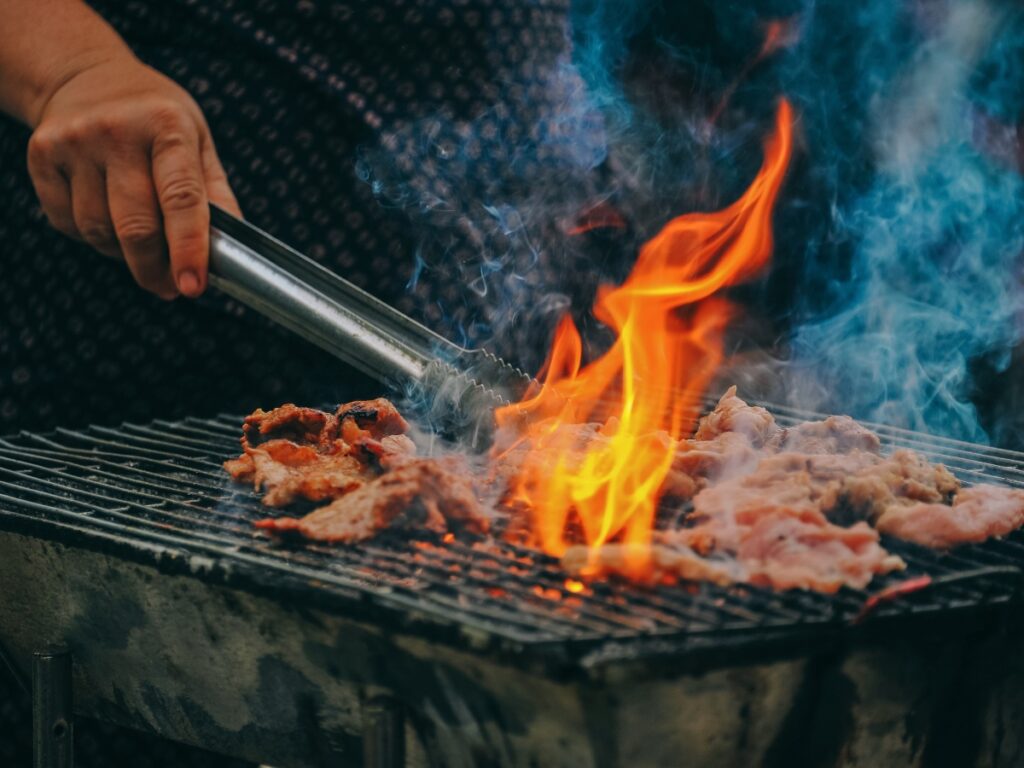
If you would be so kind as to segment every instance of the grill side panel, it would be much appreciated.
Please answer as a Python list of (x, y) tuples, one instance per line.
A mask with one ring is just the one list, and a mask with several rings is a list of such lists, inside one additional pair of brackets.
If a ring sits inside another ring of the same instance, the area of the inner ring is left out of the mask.
[(68, 641), (75, 656), (76, 711), (228, 754), (290, 768), (360, 764), (360, 737), (366, 703), (385, 695), (399, 702), (406, 715), (407, 766), (605, 768), (645, 765), (675, 765), (684, 754), (687, 764), (733, 768), (755, 765), (834, 765), (850, 754), (877, 765), (931, 765), (922, 754), (946, 755), (945, 766), (1015, 765), (1021, 746), (1016, 729), (1004, 727), (1024, 714), (1024, 633), (1010, 625), (964, 625), (936, 633), (919, 624), (914, 633), (823, 649), (804, 657), (691, 673), (637, 675), (637, 659), (600, 679), (557, 680), (377, 625), (160, 570), (156, 566), (33, 537), (0, 531), (0, 589), (14, 598), (0, 601), (0, 635), (21, 669), (27, 670), (31, 651), (48, 638)]

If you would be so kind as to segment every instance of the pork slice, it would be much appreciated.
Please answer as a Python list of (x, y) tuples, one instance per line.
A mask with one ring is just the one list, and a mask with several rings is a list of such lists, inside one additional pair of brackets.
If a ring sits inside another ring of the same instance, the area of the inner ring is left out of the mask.
[(693, 437), (677, 442), (674, 458), (662, 488), (664, 495), (677, 499), (689, 499), (706, 487), (722, 479), (751, 471), (762, 456), (774, 449), (783, 434), (770, 413), (762, 408), (749, 405), (737, 396), (735, 387), (731, 387), (722, 397), (714, 410), (702, 418)]
[(384, 468), (394, 463), (415, 456), (417, 451), (415, 443), (406, 435), (389, 435), (379, 440), (371, 438), (362, 438), (352, 447), (362, 452), (366, 459), (374, 458)]
[(266, 491), (262, 502), (268, 506), (281, 507), (303, 498), (315, 502), (335, 498), (359, 487), (377, 473), (357, 456), (347, 452), (321, 454), (311, 446), (301, 446), (286, 440), (267, 441), (257, 448), (250, 448), (245, 452), (254, 465), (253, 479), (254, 487)]
[(482, 533), (489, 529), (489, 519), (481, 510), (467, 476), (458, 470), (456, 463), (433, 459), (410, 459), (385, 474), (366, 483), (347, 494), (301, 518), (280, 518), (257, 521), (256, 527), (276, 531), (294, 531), (307, 538), (320, 541), (350, 543), (366, 540), (386, 529), (422, 530), (440, 533), (453, 529)]
[(252, 482), (255, 474), (255, 466), (253, 462), (252, 457), (247, 454), (243, 454), (237, 458), (228, 460), (223, 463), (223, 467), (236, 482)]
[(394, 435), (403, 435), (408, 432), (409, 426), (393, 404), (385, 398), (378, 398), (371, 400), (352, 401), (339, 406), (334, 415), (344, 431), (352, 435), (352, 426), (365, 433), (369, 437), (377, 440)]
[(243, 421), (242, 447), (253, 447), (270, 440), (279, 439), (289, 440), (296, 443), (317, 446), (327, 446), (338, 437), (338, 421), (333, 415), (311, 408), (297, 406), (289, 403), (267, 411), (258, 408)]
[(878, 532), (862, 522), (849, 527), (826, 524), (782, 513), (759, 516), (746, 530), (736, 554), (747, 573), (747, 580), (752, 583), (784, 590), (797, 588), (832, 593), (844, 586), (864, 588), (875, 575), (905, 568), (901, 559), (889, 553), (880, 545)]
[(340, 406), (336, 415), (288, 404), (269, 411), (257, 410), (244, 420), (242, 441), (244, 455), (224, 463), (225, 470), (237, 481), (252, 482), (256, 490), (265, 489), (263, 503), (269, 506), (283, 506), (300, 499), (316, 502), (337, 498), (376, 476), (388, 459), (396, 455), (415, 454), (415, 446), (405, 433), (408, 425), (388, 400), (380, 398), (372, 401), (357, 401)]
[(736, 395), (737, 388), (733, 385), (722, 397), (714, 410), (701, 418), (693, 438), (697, 441), (706, 441), (711, 440), (725, 433), (734, 433), (744, 436), (756, 447), (761, 447), (771, 443), (781, 433), (781, 429), (776, 423), (772, 414), (762, 407), (751, 406)]
[(877, 454), (880, 450), (880, 441), (877, 435), (848, 416), (831, 416), (821, 421), (805, 422), (785, 430), (780, 441), (779, 450), (784, 451), (811, 454), (840, 454), (856, 450)]
[(745, 580), (743, 574), (739, 571), (735, 562), (725, 561), (720, 562), (703, 557), (689, 548), (672, 542), (660, 543), (655, 542), (648, 547), (618, 543), (609, 543), (593, 548), (577, 545), (568, 548), (561, 560), (563, 566), (569, 574), (589, 576), (603, 574), (632, 575), (631, 566), (640, 558), (649, 557), (651, 569), (647, 574), (649, 580), (655, 582), (680, 580), (693, 581), (708, 581), (723, 585)]
[[(889, 505), (914, 503), (919, 501), (936, 502), (948, 501), (959, 487), (959, 482), (943, 465), (933, 465), (916, 453), (909, 451), (897, 451), (887, 458), (870, 451), (854, 449), (844, 453), (809, 454), (787, 451), (761, 458), (755, 470), (737, 480), (742, 488), (759, 490), (762, 495), (770, 499), (783, 498), (799, 489), (807, 494), (807, 500), (834, 522), (847, 524), (862, 520), (872, 523)], [(735, 492), (735, 486), (724, 485), (723, 493)]]
[(739, 433), (725, 432), (708, 439), (700, 440), (693, 439), (680, 441), (677, 445), (667, 480), (668, 488), (679, 487), (682, 482), (692, 483), (697, 490), (718, 479), (744, 472), (756, 466), (758, 460), (763, 454), (762, 450), (754, 447), (749, 438)]
[(334, 414), (289, 403), (267, 411), (258, 408), (243, 421), (242, 447), (255, 447), (269, 440), (284, 439), (302, 445), (311, 445), (325, 452), (334, 452), (333, 445), (340, 437), (353, 444), (359, 437), (380, 440), (388, 436), (405, 434), (408, 430), (408, 424), (390, 401), (383, 397), (372, 400), (353, 401), (339, 406)]
[(905, 505), (894, 504), (887, 508), (877, 520), (876, 528), (883, 533), (930, 547), (947, 548), (966, 543), (983, 541), (991, 537), (1006, 535), (1024, 525), (1024, 490), (984, 484), (961, 489), (957, 494), (952, 505), (921, 502)]
[(947, 505), (960, 487), (959, 481), (942, 464), (932, 464), (919, 454), (908, 450), (899, 450), (884, 459), (851, 472), (841, 482), (833, 509), (848, 518), (861, 519), (874, 522), (890, 507), (921, 502)]
[(880, 460), (876, 456), (862, 452), (845, 456), (814, 456), (790, 453), (765, 456), (754, 471), (728, 479), (704, 489), (695, 497), (688, 527), (657, 533), (658, 540), (691, 549), (700, 555), (735, 560), (743, 580), (782, 589), (801, 588), (832, 592), (843, 586), (862, 587), (876, 574), (887, 572), (902, 565), (879, 545), (878, 533), (864, 523), (846, 528), (829, 520), (826, 512), (838, 497), (837, 490), (849, 470), (868, 466)]

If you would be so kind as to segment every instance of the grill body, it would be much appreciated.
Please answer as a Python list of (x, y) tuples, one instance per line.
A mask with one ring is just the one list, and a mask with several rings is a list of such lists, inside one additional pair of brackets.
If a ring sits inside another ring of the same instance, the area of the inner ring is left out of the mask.
[[(1024, 638), (1017, 624), (1015, 567), (1024, 562), (1020, 536), (943, 555), (890, 544), (916, 572), (974, 574), (974, 578), (885, 605), (864, 626), (850, 627), (867, 594), (851, 590), (832, 596), (703, 585), (639, 591), (627, 584), (600, 584), (581, 596), (567, 593), (557, 563), (508, 545), (372, 543), (356, 548), (286, 547), (253, 530), (250, 522), (266, 513), (250, 493), (227, 484), (218, 463), (236, 452), (237, 417), (21, 435), (0, 442), (0, 640), (15, 666), (26, 671), (32, 651), (52, 642), (66, 642), (75, 654), (76, 704), (80, 711), (219, 751), (281, 766), (315, 766), (359, 759), (366, 704), (386, 695), (404, 708), (408, 764), (555, 766), (694, 765), (857, 764), (982, 765), (997, 755), (1000, 764), (1023, 764), (1024, 749), (1012, 724), (1024, 714)], [(889, 445), (909, 445), (944, 461), (963, 476), (1019, 484), (1021, 463), (1014, 454), (890, 431)]]
[(26, 670), (32, 650), (57, 637), (68, 642), (75, 655), (75, 701), (79, 712), (242, 758), (288, 768), (360, 765), (368, 703), (384, 695), (399, 702), (405, 713), (406, 765), (463, 768), (490, 766), (570, 768), (689, 765), (722, 767), (820, 765), (1014, 766), (1024, 764), (1024, 745), (1017, 725), (1024, 716), (1024, 633), (1007, 616), (996, 613), (967, 622), (930, 622), (853, 637), (841, 635), (751, 662), (675, 670), (637, 660), (604, 664), (600, 675), (560, 677), (502, 662), (492, 656), (349, 618), (336, 610), (301, 605), (107, 554), (16, 534), (0, 533), (0, 587), (13, 598), (0, 603), (2, 638), (16, 665)]

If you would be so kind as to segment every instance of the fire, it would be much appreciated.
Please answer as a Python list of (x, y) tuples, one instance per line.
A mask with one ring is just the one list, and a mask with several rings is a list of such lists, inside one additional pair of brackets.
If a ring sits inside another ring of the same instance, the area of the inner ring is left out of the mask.
[[(594, 315), (617, 333), (617, 340), (603, 356), (584, 366), (580, 334), (569, 316), (562, 318), (540, 378), (542, 385), (521, 402), (498, 411), (498, 425), (514, 433), (528, 452), (512, 488), (515, 498), (529, 509), (536, 543), (547, 553), (560, 557), (572, 541), (576, 526), (591, 549), (613, 540), (628, 544), (630, 574), (642, 579), (650, 574), (650, 540), (662, 484), (671, 466), (677, 441), (692, 432), (692, 404), (705, 390), (723, 358), (723, 333), (738, 310), (716, 292), (757, 275), (767, 264), (773, 248), (771, 216), (790, 157), (793, 113), (785, 99), (778, 105), (775, 129), (766, 142), (762, 168), (743, 196), (720, 212), (686, 214), (673, 220), (642, 248), (632, 273), (621, 286), (602, 290), (595, 303)], [(596, 435), (586, 424), (602, 424)]]
[(799, 37), (798, 17), (792, 17), (788, 19), (778, 19), (770, 21), (764, 27), (764, 40), (761, 48), (756, 57), (755, 61), (760, 61), (776, 52), (792, 45), (798, 41)]

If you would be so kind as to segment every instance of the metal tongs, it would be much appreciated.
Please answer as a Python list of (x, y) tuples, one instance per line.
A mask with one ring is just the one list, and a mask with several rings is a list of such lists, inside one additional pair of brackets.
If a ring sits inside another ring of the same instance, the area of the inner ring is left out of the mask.
[(490, 439), (494, 409), (519, 400), (534, 381), (530, 376), (483, 349), (468, 350), (453, 343), (255, 227), (211, 205), (210, 284), (370, 376), (403, 393), (414, 402), (425, 405), (424, 414), (433, 425), (483, 448)]

